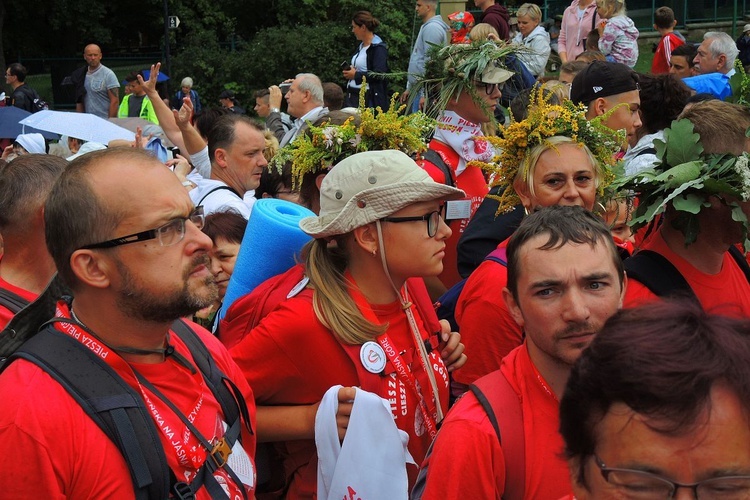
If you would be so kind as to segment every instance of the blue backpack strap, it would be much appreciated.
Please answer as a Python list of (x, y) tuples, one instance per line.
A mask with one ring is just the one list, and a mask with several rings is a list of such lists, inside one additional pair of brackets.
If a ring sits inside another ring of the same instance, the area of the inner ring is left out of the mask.
[(469, 386), (469, 390), (473, 393), (487, 414), (502, 447), (505, 459), (506, 481), (502, 498), (512, 500), (524, 498), (525, 488), (525, 442), (523, 422), (523, 411), (520, 399), (500, 370), (496, 370), (487, 375), (482, 377)]
[(497, 248), (486, 257), (485, 260), (490, 260), (494, 262), (498, 263), (506, 267), (507, 267), (507, 247), (500, 247), (502, 248)]
[[(460, 296), (468, 278), (465, 278), (454, 285), (445, 292), (436, 302), (437, 307), (436, 310), (438, 318), (447, 320), (450, 323), (452, 331), (459, 331), (459, 326), (456, 321), (455, 316), (455, 310)], [(506, 247), (496, 249), (485, 257), (485, 260), (489, 260), (500, 264), (507, 267)]]

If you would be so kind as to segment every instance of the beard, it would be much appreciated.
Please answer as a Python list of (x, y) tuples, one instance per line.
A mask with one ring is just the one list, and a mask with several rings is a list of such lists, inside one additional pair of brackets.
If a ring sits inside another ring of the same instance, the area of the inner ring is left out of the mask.
[(132, 317), (142, 320), (163, 323), (172, 322), (180, 318), (193, 315), (197, 311), (210, 305), (218, 299), (218, 289), (212, 274), (191, 285), (190, 274), (200, 265), (210, 268), (210, 257), (206, 254), (201, 254), (192, 259), (182, 276), (183, 286), (178, 289), (157, 294), (152, 292), (146, 291), (137, 278), (118, 260), (117, 267), (122, 277), (122, 289), (117, 300), (117, 304), (122, 312)]

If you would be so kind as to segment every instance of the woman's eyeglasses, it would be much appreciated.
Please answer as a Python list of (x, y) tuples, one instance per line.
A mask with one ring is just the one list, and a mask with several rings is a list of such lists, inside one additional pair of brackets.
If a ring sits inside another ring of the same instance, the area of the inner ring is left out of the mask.
[(382, 218), (381, 221), (396, 223), (423, 221), (427, 221), (427, 229), (428, 237), (432, 238), (436, 235), (438, 228), (443, 217), (443, 210), (441, 206), (441, 209), (421, 216), (403, 217), (390, 217)]

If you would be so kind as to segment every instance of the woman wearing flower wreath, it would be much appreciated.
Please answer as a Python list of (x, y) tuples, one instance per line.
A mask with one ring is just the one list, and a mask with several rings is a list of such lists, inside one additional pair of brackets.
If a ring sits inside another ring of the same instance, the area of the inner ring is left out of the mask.
[[(437, 275), (442, 269), (445, 241), (452, 233), (441, 217), (443, 201), (463, 197), (463, 191), (435, 182), (404, 153), (391, 150), (359, 153), (342, 160), (322, 179), (320, 216), (303, 219), (299, 227), (315, 238), (304, 250), (304, 269), (309, 281), (271, 312), (230, 351), (254, 389), (257, 403), (266, 409), (259, 412), (258, 431), (261, 440), (274, 441), (284, 464), (287, 498), (312, 498), (316, 492), (316, 469), (315, 420), (318, 403), (329, 388), (338, 384), (346, 386), (338, 392), (339, 410), (337, 420), (341, 440), (346, 433), (355, 385), (389, 400), (396, 425), (409, 435), (408, 449), (416, 461), (422, 460), (447, 407), (448, 372), (465, 361), (457, 334), (450, 335), (437, 320), (432, 309), (419, 308), (417, 295), (427, 295), (422, 281), (413, 277)], [(440, 355), (444, 350), (452, 353), (444, 362)], [(416, 475), (416, 466), (409, 470), (412, 481)]]
[[(489, 139), (502, 153), (491, 162), (482, 167), (494, 172), (500, 185), (508, 185), (499, 197), (499, 212), (508, 211), (520, 203), (528, 213), (540, 207), (556, 205), (577, 205), (593, 210), (599, 194), (614, 180), (613, 167), (615, 162), (613, 156), (621, 147), (625, 137), (600, 124), (608, 115), (590, 121), (586, 120), (583, 108), (567, 101), (559, 105), (549, 105), (542, 92), (532, 97), (527, 119), (513, 123), (501, 131), (502, 137)], [(456, 305), (455, 315), (466, 349), (468, 359), (466, 365), (454, 374), (453, 394), (460, 394), (470, 384), (480, 377), (500, 368), (502, 358), (521, 343), (523, 338), (522, 328), (514, 321), (501, 297), (501, 292), (507, 281), (507, 270), (504, 264), (488, 258), (468, 278)], [(499, 244), (494, 254), (503, 260), (507, 240)]]

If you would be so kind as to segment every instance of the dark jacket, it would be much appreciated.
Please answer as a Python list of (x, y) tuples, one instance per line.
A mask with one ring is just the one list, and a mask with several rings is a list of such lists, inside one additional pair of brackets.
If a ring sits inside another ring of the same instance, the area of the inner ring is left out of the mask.
[[(190, 98), (193, 104), (194, 112), (195, 115), (201, 114), (202, 110), (202, 107), (199, 95), (196, 91), (191, 89), (190, 92)], [(172, 101), (172, 107), (177, 110), (180, 110), (183, 104), (183, 98), (186, 96), (180, 88), (175, 95)]]
[(739, 51), (739, 55), (738, 56), (743, 65), (746, 66), (750, 64), (750, 37), (743, 34), (736, 41), (736, 45)]
[(389, 73), (387, 44), (381, 40), (376, 36), (366, 52), (367, 68), (367, 73), (357, 71), (355, 75), (355, 83), (360, 85), (364, 75), (367, 80), (368, 87), (365, 99), (366, 106), (374, 108), (380, 106), (384, 112), (389, 109), (390, 98), (387, 79), (381, 76), (376, 76), (371, 73), (377, 73), (384, 74)]
[(489, 24), (494, 27), (497, 31), (501, 40), (510, 41), (509, 30), (509, 21), (510, 17), (506, 7), (498, 4), (494, 4), (485, 10), (481, 18), (480, 22)]

